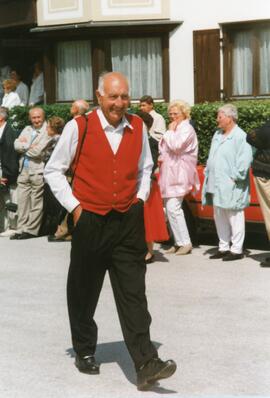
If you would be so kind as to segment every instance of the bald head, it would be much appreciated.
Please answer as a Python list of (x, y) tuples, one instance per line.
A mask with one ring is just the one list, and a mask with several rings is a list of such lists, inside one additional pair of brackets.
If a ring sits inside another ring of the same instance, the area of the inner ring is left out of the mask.
[(113, 81), (120, 81), (124, 82), (127, 85), (128, 89), (128, 93), (129, 91), (129, 83), (127, 78), (122, 73), (118, 72), (108, 72), (100, 75), (98, 83), (98, 87), (97, 91), (102, 95), (104, 95), (104, 86), (107, 84), (112, 84)]
[(81, 115), (84, 115), (88, 110), (89, 112), (89, 106), (88, 102), (82, 99), (80, 99), (73, 102), (71, 107), (70, 112), (73, 117)]

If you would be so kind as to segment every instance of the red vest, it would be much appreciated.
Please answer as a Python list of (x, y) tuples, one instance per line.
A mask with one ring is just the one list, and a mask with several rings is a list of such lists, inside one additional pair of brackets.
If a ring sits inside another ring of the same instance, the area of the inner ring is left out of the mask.
[[(88, 123), (86, 136), (82, 148), (77, 165), (73, 182), (73, 191), (74, 195), (79, 201), (83, 209), (99, 214), (104, 215), (113, 209), (120, 212), (126, 212), (134, 201), (136, 201), (138, 174), (138, 166), (142, 148), (142, 135), (143, 127), (142, 120), (135, 115), (126, 115), (127, 118), (133, 129), (125, 127), (122, 139), (116, 154), (114, 154), (103, 130), (98, 116), (95, 110), (88, 115)], [(79, 131), (79, 141), (77, 147), (77, 151), (79, 150), (85, 126), (85, 117), (76, 118)], [(76, 164), (78, 156), (78, 152), (76, 152), (74, 164)]]

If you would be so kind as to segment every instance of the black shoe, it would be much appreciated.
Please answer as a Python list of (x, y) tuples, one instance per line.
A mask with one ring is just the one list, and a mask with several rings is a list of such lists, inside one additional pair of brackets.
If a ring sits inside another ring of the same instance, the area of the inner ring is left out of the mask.
[(35, 238), (38, 236), (31, 234), (27, 232), (23, 232), (23, 233), (19, 235), (17, 239), (20, 240)]
[(268, 257), (264, 259), (260, 264), (261, 267), (270, 267), (270, 257)]
[(229, 251), (217, 251), (215, 254), (211, 255), (210, 255), (209, 259), (220, 259), (229, 254), (231, 252)]
[(22, 234), (20, 233), (15, 233), (14, 235), (10, 236), (10, 238), (8, 239), (13, 240), (18, 240), (19, 238)]
[(245, 256), (241, 253), (240, 254), (229, 252), (229, 254), (227, 254), (224, 258), (223, 256), (223, 261), (232, 261), (241, 259)]
[(79, 357), (77, 354), (75, 360), (75, 365), (78, 369), (80, 372), (92, 375), (96, 375), (100, 373), (100, 372), (99, 368), (100, 366), (96, 361), (94, 356), (92, 354), (91, 356)]
[(146, 264), (149, 264), (154, 262), (155, 260), (154, 259), (154, 255), (151, 255), (151, 257), (147, 258), (145, 261)]
[(158, 358), (153, 358), (145, 364), (138, 370), (137, 375), (137, 389), (141, 391), (145, 390), (157, 381), (161, 379), (167, 378), (173, 375), (177, 367), (176, 363), (172, 360), (163, 361)]
[(65, 242), (67, 241), (66, 236), (67, 235), (61, 236), (49, 235), (48, 238), (48, 242)]

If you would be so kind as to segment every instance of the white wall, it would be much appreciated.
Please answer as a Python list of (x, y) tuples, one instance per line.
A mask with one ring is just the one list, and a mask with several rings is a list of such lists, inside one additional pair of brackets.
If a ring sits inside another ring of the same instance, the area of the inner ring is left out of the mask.
[(193, 105), (194, 99), (193, 70), (193, 30), (212, 29), (219, 28), (219, 23), (266, 19), (270, 19), (270, 0), (190, 0), (186, 1), (178, 0), (168, 0), (170, 3), (170, 16), (171, 20), (176, 20), (183, 21), (183, 24), (172, 33), (170, 39), (170, 99), (184, 99)]

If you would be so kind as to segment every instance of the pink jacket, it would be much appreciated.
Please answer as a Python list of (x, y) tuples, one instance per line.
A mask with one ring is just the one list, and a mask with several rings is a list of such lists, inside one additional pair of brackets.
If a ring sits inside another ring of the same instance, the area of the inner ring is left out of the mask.
[(194, 129), (189, 122), (189, 120), (185, 120), (180, 123), (175, 131), (167, 130), (163, 136), (159, 144), (161, 166), (160, 164), (160, 175), (159, 182), (161, 194), (163, 198), (178, 197), (183, 197), (194, 189), (198, 190), (200, 185), (197, 170), (198, 143), (196, 133)]

